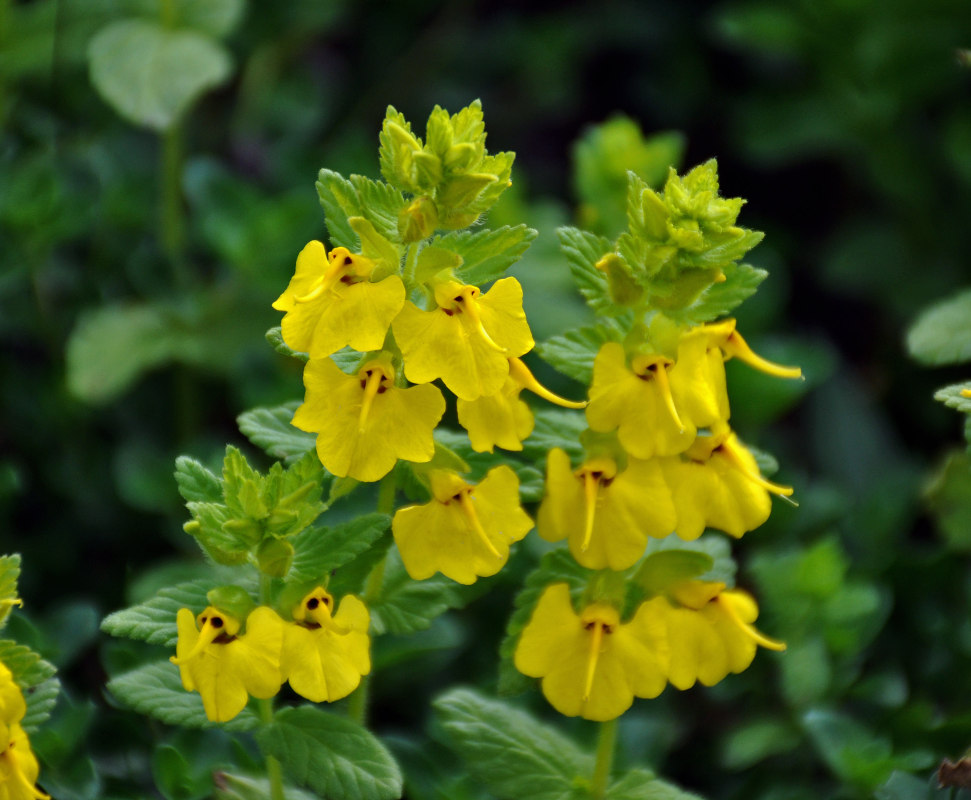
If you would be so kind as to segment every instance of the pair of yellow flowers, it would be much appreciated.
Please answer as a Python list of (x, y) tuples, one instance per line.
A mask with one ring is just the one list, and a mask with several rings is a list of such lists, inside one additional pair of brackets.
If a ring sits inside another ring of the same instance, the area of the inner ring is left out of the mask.
[(0, 663), (0, 755), (0, 796), (6, 800), (46, 800), (48, 796), (35, 787), (39, 772), (39, 764), (31, 749), (28, 737), (22, 726), (26, 711), (26, 703), (21, 690), (10, 671), (4, 664)]
[(752, 625), (758, 613), (754, 600), (742, 591), (727, 590), (724, 583), (684, 579), (663, 593), (642, 603), (629, 621), (622, 622), (616, 606), (603, 602), (592, 602), (576, 613), (567, 583), (559, 583), (546, 587), (521, 635), (513, 658), (517, 669), (528, 676), (542, 679), (542, 691), (553, 707), (564, 714), (603, 722), (621, 715), (631, 706), (634, 697), (651, 698), (658, 696), (669, 682), (679, 689), (686, 689), (698, 682), (711, 686), (729, 674), (741, 672), (751, 664), (758, 644), (779, 651), (786, 646), (761, 634)]
[(265, 700), (276, 695), (283, 683), (289, 682), (294, 691), (313, 702), (334, 701), (351, 693), (371, 669), (368, 638), (369, 614), (363, 602), (352, 595), (345, 596), (335, 612), (333, 597), (321, 587), (315, 587), (291, 610), (292, 622), (286, 622), (269, 606), (257, 606), (242, 620), (210, 605), (196, 617), (188, 608), (181, 608), (177, 616), (178, 639), (176, 653), (170, 660), (179, 667), (183, 688), (200, 693), (207, 719), (219, 722), (231, 720), (245, 707), (250, 696)]

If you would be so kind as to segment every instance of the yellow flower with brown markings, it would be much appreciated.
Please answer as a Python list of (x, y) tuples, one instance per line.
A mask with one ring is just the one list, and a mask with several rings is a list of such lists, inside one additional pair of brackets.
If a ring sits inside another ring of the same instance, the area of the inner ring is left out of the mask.
[(666, 684), (668, 653), (664, 622), (641, 609), (627, 622), (621, 622), (618, 610), (608, 603), (598, 602), (588, 605), (578, 614), (572, 604), (567, 583), (556, 583), (545, 589), (521, 635), (514, 654), (514, 665), (525, 675), (542, 679), (542, 690), (547, 699), (560, 713), (603, 722), (621, 715), (631, 706), (634, 697), (653, 698), (662, 692)]
[(430, 476), (433, 497), (430, 502), (398, 509), (393, 519), (392, 531), (405, 568), (414, 580), (423, 580), (439, 572), (461, 584), (472, 584), (480, 577), (496, 574), (508, 560), (511, 544), (522, 539), (533, 526), (533, 522), (520, 506), (518, 478), (510, 467), (503, 465), (491, 469), (479, 484), (469, 484), (456, 473), (446, 470), (432, 470)]

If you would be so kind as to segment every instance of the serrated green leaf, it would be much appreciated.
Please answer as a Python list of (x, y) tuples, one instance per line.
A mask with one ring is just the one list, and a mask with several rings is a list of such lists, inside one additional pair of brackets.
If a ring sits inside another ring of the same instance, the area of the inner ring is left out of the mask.
[(21, 558), (19, 554), (14, 554), (0, 557), (0, 628), (5, 625), (13, 607), (19, 601), (18, 594), (18, 582), (20, 574)]
[(212, 579), (201, 579), (161, 589), (156, 595), (144, 602), (108, 615), (101, 624), (101, 629), (110, 635), (134, 639), (171, 648), (175, 646), (177, 639), (176, 616), (180, 608), (188, 608), (195, 613), (202, 611), (208, 604), (206, 593), (215, 586)]
[(398, 217), (406, 202), (402, 193), (388, 183), (375, 181), (360, 175), (350, 175), (350, 182), (357, 193), (363, 213), (361, 215), (372, 224), (377, 232), (388, 241), (394, 243), (400, 241), (398, 230)]
[(815, 709), (806, 713), (802, 720), (805, 729), (823, 760), (838, 777), (859, 787), (871, 790), (888, 778), (894, 767), (891, 742), (887, 738), (879, 736), (846, 714), (822, 709)]
[(586, 419), (583, 411), (547, 408), (538, 408), (533, 410), (535, 421), (534, 429), (531, 435), (523, 444), (523, 455), (536, 461), (540, 461), (545, 469), (546, 454), (555, 447), (565, 450), (572, 459), (580, 459), (584, 453), (579, 437), (587, 428)]
[(10, 640), (1, 640), (0, 645), (0, 660), (11, 672), (15, 681), (25, 690), (37, 685), (53, 677), (56, 673), (56, 668), (29, 647)]
[(496, 230), (482, 229), (474, 231), (454, 231), (437, 238), (432, 242), (435, 246), (454, 252), (462, 257), (463, 263), (456, 271), (457, 277), (469, 284), (481, 285), (501, 277), (509, 267), (520, 259), (537, 235), (537, 231), (523, 224), (514, 227), (504, 226)]
[(277, 326), (266, 330), (265, 338), (277, 353), (296, 359), (305, 363), (309, 360), (309, 354), (295, 351), (287, 345), (283, 339), (281, 326)]
[(261, 728), (255, 736), (263, 753), (278, 759), (287, 775), (297, 783), (333, 800), (394, 800), (402, 795), (402, 777), (398, 766), (387, 750), (375, 736), (355, 722), (308, 706), (284, 709), (276, 714), (272, 723)]
[(61, 683), (57, 677), (51, 677), (30, 688), (25, 694), (27, 709), (26, 713), (21, 723), (25, 731), (29, 734), (34, 733), (48, 720), (56, 705), (61, 691)]
[(609, 800), (701, 800), (700, 796), (687, 792), (672, 784), (659, 779), (650, 771), (640, 768), (635, 768), (626, 772), (622, 778), (610, 784), (605, 797)]
[(180, 494), (186, 502), (206, 502), (217, 503), (222, 501), (223, 495), (221, 479), (199, 462), (187, 456), (179, 456), (176, 460), (175, 477)]
[(448, 738), (445, 743), (462, 757), (474, 777), (486, 785), (490, 792), (505, 800), (579, 800), (590, 796), (584, 782), (592, 774), (593, 759), (553, 728), (542, 724), (528, 714), (504, 702), (488, 699), (469, 689), (455, 689), (439, 697), (432, 704)]
[(574, 599), (578, 598), (594, 573), (578, 564), (564, 547), (545, 554), (538, 565), (526, 578), (523, 589), (514, 598), (514, 610), (507, 624), (505, 634), (500, 646), (499, 693), (504, 694), (515, 694), (526, 690), (535, 682), (517, 671), (513, 664), (513, 655), (521, 633), (531, 617), (536, 604), (546, 587), (555, 583), (564, 582), (569, 585)]
[(392, 533), (388, 529), (371, 547), (343, 566), (336, 570), (328, 584), (328, 591), (336, 597), (342, 597), (347, 594), (362, 594), (366, 588), (368, 578), (377, 565), (387, 554), (393, 543)]
[(316, 185), (320, 201), (324, 209), (328, 232), (332, 246), (343, 246), (354, 252), (359, 252), (360, 240), (348, 220), (354, 217), (362, 217), (371, 223), (379, 234), (392, 243), (400, 240), (397, 231), (398, 215), (405, 204), (404, 196), (390, 184), (376, 182), (359, 175), (353, 175), (348, 179), (333, 171), (321, 169)]
[(314, 449), (316, 438), (314, 434), (305, 432), (290, 425), (295, 409), (300, 405), (299, 401), (280, 406), (256, 408), (240, 414), (237, 419), (240, 430), (252, 443), (262, 449), (273, 458), (282, 460), (287, 464), (293, 463)]
[(120, 114), (131, 122), (160, 131), (168, 130), (203, 93), (225, 81), (232, 72), (232, 59), (226, 50), (215, 41), (198, 32), (186, 30), (170, 30), (155, 22), (131, 19), (111, 23), (92, 39), (89, 47), (90, 73), (92, 82), (101, 95)]
[(535, 351), (541, 358), (557, 370), (587, 386), (592, 383), (594, 360), (602, 345), (611, 341), (621, 341), (629, 328), (629, 318), (626, 325), (616, 320), (607, 318), (596, 324), (574, 329), (552, 337), (537, 345)]
[(288, 579), (301, 582), (319, 580), (331, 571), (347, 564), (366, 550), (389, 529), (391, 520), (386, 514), (371, 513), (331, 528), (319, 527), (310, 527), (293, 538), (292, 542), (295, 552)]
[(971, 397), (964, 396), (961, 392), (971, 391), (971, 382), (965, 382), (963, 383), (950, 385), (937, 390), (934, 395), (934, 399), (945, 404), (948, 407), (967, 414), (971, 414)]
[(759, 231), (746, 230), (739, 236), (728, 236), (725, 240), (696, 254), (681, 252), (682, 263), (687, 266), (710, 269), (720, 267), (724, 268), (741, 258), (764, 239), (764, 233)]
[(107, 689), (123, 703), (137, 712), (151, 716), (167, 724), (190, 728), (206, 728), (218, 726), (228, 731), (242, 731), (251, 730), (259, 725), (259, 719), (250, 709), (244, 708), (234, 719), (224, 723), (214, 723), (206, 718), (200, 694), (187, 692), (182, 686), (178, 667), (166, 660), (141, 666), (110, 679), (107, 683)]
[(612, 243), (606, 238), (571, 227), (561, 227), (557, 231), (560, 242), (560, 248), (567, 259), (576, 286), (588, 304), (594, 311), (610, 314), (619, 312), (610, 299), (606, 276), (594, 266), (603, 256), (615, 250)]
[(682, 324), (696, 325), (711, 321), (732, 311), (745, 300), (756, 292), (758, 287), (768, 276), (768, 271), (745, 264), (728, 264), (724, 269), (725, 281), (713, 284), (703, 291), (695, 301), (684, 309), (667, 311), (666, 315), (673, 320)]
[(384, 633), (401, 634), (427, 629), (433, 619), (448, 610), (462, 605), (463, 601), (459, 585), (440, 574), (419, 582), (408, 576), (396, 548), (388, 552), (380, 594), (370, 606), (372, 629), (375, 635)]
[(971, 290), (965, 290), (959, 294), (936, 304), (925, 310), (918, 318), (907, 334), (906, 343), (911, 356), (922, 363), (934, 366), (948, 364), (963, 363), (971, 360)]

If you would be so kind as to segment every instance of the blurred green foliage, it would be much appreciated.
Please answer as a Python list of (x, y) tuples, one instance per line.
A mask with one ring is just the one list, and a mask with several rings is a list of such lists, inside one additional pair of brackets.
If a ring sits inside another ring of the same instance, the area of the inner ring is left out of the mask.
[[(749, 671), (718, 686), (641, 702), (621, 721), (621, 764), (644, 762), (691, 791), (713, 798), (936, 798), (933, 767), (971, 746), (971, 582), (967, 568), (971, 482), (960, 446), (960, 414), (930, 400), (938, 386), (970, 377), (952, 364), (967, 357), (967, 295), (946, 299), (971, 283), (971, 110), (966, 49), (971, 42), (971, 6), (962, 0), (726, 0), (714, 6), (659, 0), (521, 4), (509, 2), (185, 2), (173, 0), (0, 0), (0, 404), (0, 514), (5, 550), (24, 554), (21, 594), (28, 607), (7, 629), (57, 666), (65, 689), (53, 716), (33, 740), (45, 764), (44, 784), (57, 798), (207, 797), (214, 772), (220, 798), (260, 797), (264, 786), (227, 765), (255, 764), (256, 755), (219, 730), (175, 731), (114, 707), (102, 690), (104, 676), (158, 660), (155, 648), (96, 638), (99, 616), (193, 576), (188, 561), (198, 556), (172, 476), (174, 458), (186, 452), (218, 472), (226, 441), (246, 447), (234, 418), (254, 406), (277, 407), (300, 394), (299, 368), (266, 344), (262, 335), (279, 321), (269, 304), (285, 285), (300, 247), (327, 234), (312, 184), (320, 167), (377, 176), (375, 132), (389, 102), (414, 119), (436, 104), (458, 108), (481, 96), (489, 121), (491, 151), (515, 150), (514, 186), (490, 214), (490, 228), (525, 221), (541, 234), (515, 269), (537, 341), (590, 320), (557, 247), (556, 226), (580, 223), (611, 239), (621, 230), (626, 169), (656, 185), (669, 161), (688, 168), (717, 155), (726, 195), (747, 197), (742, 224), (768, 232), (750, 260), (771, 275), (738, 316), (756, 350), (782, 363), (802, 363), (808, 380), (796, 387), (740, 370), (730, 372), (734, 422), (745, 439), (778, 455), (782, 479), (795, 485), (800, 508), (777, 507), (769, 523), (739, 544), (743, 570), (764, 611), (760, 627), (790, 643), (785, 655), (761, 655)], [(414, 636), (383, 636), (373, 657), (388, 667), (374, 687), (375, 725), (403, 766), (409, 798), (488, 798), (488, 786), (466, 775), (451, 748), (455, 693), (428, 712), (441, 687), (463, 682), (494, 694), (498, 647), (517, 589), (544, 549), (531, 536), (487, 596)], [(944, 302), (944, 328), (920, 320), (908, 339), (910, 350), (941, 369), (922, 369), (908, 359), (903, 330), (925, 306)], [(333, 524), (358, 514), (367, 500), (342, 501), (334, 484)], [(557, 721), (574, 741), (591, 742), (589, 724)], [(535, 362), (540, 377), (565, 393), (577, 388)], [(522, 701), (550, 720), (555, 718), (534, 695)], [(138, 78), (118, 88), (121, 70)]]

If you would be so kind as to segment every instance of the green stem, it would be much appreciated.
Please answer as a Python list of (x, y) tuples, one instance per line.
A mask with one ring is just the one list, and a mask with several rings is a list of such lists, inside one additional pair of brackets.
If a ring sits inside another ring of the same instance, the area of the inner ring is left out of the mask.
[(599, 733), (594, 771), (592, 776), (590, 793), (592, 800), (605, 800), (610, 775), (616, 739), (617, 718), (601, 723)]
[(185, 262), (185, 227), (181, 192), (183, 133), (181, 123), (175, 122), (162, 136), (160, 216), (160, 237), (162, 246), (171, 268), (175, 287), (182, 290), (188, 287), (189, 277)]
[[(348, 699), (348, 716), (363, 726), (366, 722), (367, 709), (370, 692), (370, 675), (364, 675), (356, 691)], [(367, 606), (379, 599), (384, 578), (387, 560), (385, 555), (372, 569), (365, 584), (363, 595), (363, 600)], [(378, 512), (389, 515), (393, 514), (396, 489), (396, 478), (392, 471), (379, 484), (377, 507)]]
[[(285, 800), (281, 763), (273, 756), (268, 755), (265, 760), (267, 774), (270, 784), (270, 800)], [(258, 701), (261, 722), (265, 725), (273, 723), (273, 698)]]
[[(281, 763), (273, 756), (267, 755), (265, 761), (266, 770), (270, 785), (270, 800), (285, 800)], [(258, 706), (260, 719), (263, 725), (271, 725), (274, 720), (273, 698), (258, 700)], [(265, 605), (269, 604), (272, 584), (272, 578), (261, 572), (259, 578), (259, 595), (260, 603)]]
[(414, 286), (416, 278), (416, 273), (419, 248), (416, 243), (412, 243), (407, 246), (404, 270), (403, 269), (404, 280), (406, 287), (410, 288)]

